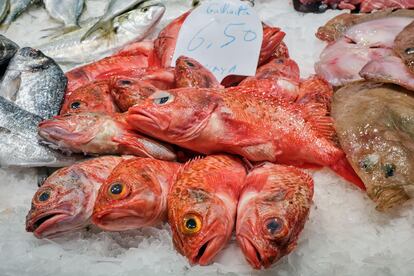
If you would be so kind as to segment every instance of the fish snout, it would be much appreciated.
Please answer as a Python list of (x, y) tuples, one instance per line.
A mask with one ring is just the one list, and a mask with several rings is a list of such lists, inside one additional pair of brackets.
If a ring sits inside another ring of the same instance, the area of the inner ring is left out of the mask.
[(267, 268), (271, 266), (279, 257), (278, 252), (273, 252), (276, 254), (266, 254), (266, 250), (258, 245), (251, 239), (245, 236), (241, 235), (237, 235), (237, 239), (238, 243), (241, 248), (246, 259), (251, 266), (255, 269)]

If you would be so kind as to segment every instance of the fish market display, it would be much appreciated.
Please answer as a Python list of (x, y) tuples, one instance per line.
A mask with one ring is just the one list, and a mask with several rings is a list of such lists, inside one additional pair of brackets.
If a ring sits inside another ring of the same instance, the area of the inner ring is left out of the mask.
[(181, 164), (177, 163), (145, 158), (132, 158), (121, 162), (112, 172), (105, 183), (101, 188), (95, 204), (93, 215), (93, 220), (94, 224), (103, 229), (111, 231), (119, 231), (150, 226), (155, 226), (167, 220), (167, 196), (171, 186), (175, 179), (175, 175)]
[(246, 171), (239, 161), (231, 157), (223, 155), (213, 155), (202, 159), (198, 159), (188, 162), (179, 172), (177, 178), (168, 196), (168, 220), (172, 230), (174, 247), (193, 264), (208, 265), (221, 249), (223, 249), (230, 239), (235, 222), (237, 204), (240, 192), (243, 187)]
[(375, 202), (378, 210), (383, 211), (399, 205), (413, 197), (414, 179), (414, 99), (411, 92), (395, 85), (365, 82), (344, 86), (335, 94), (332, 111), (339, 140), (351, 164), (366, 186), (368, 196)]
[(123, 114), (117, 114), (93, 113), (88, 112), (84, 113), (71, 113), (55, 117), (44, 121), (39, 124), (39, 135), (48, 143), (62, 150), (76, 153), (93, 154), (129, 154), (166, 160), (174, 160), (176, 157), (175, 153), (167, 146), (159, 142), (135, 132), (127, 125)]
[(116, 113), (118, 109), (114, 102), (112, 98), (111, 91), (111, 80), (105, 80), (103, 81), (97, 81), (86, 85), (74, 90), (71, 94), (66, 97), (61, 109), (60, 114), (62, 115), (67, 113), (76, 112), (99, 112), (113, 114), (111, 113)]
[(102, 30), (105, 36), (109, 36), (117, 32), (114, 29), (113, 22), (114, 18), (132, 9), (140, 3), (145, 1), (141, 0), (111, 0), (108, 5), (106, 9), (105, 14), (101, 16), (97, 22), (82, 36), (81, 40), (85, 40), (87, 38), (96, 31), (100, 29)]
[(50, 58), (46, 56), (40, 51), (29, 47), (25, 47), (18, 50), (10, 62), (0, 85), (0, 96), (12, 101), (17, 105), (22, 108), (45, 119), (46, 119), (58, 114), (64, 95), (66, 84), (66, 78), (63, 72), (57, 64)]
[(195, 60), (189, 57), (181, 56), (176, 61), (175, 71), (176, 85), (177, 88), (188, 87), (211, 88), (218, 88), (222, 86), (220, 84), (212, 73), (202, 65)]
[[(27, 9), (30, 8), (28, 7), (36, 1), (34, 0), (9, 0), (9, 6), (8, 10), (7, 15), (3, 21), (2, 22), (2, 27), (5, 26), (6, 28), (19, 16)], [(5, 9), (7, 10), (7, 5)]]
[(254, 268), (259, 269), (262, 267), (268, 268), (282, 257), (288, 254), (295, 249), (299, 235), (302, 230), (307, 219), (312, 201), (313, 191), (313, 181), (311, 177), (305, 173), (294, 167), (282, 166), (269, 163), (265, 163), (249, 172), (246, 179), (244, 188), (240, 196), (237, 211), (237, 217), (236, 234), (237, 240), (247, 260)]
[[(326, 116), (327, 112), (321, 104), (312, 104), (304, 105), (292, 103), (287, 104), (258, 97), (254, 89), (247, 87), (237, 87), (224, 90), (216, 89), (185, 88), (166, 91), (158, 91), (145, 100), (130, 108), (127, 117), (127, 122), (134, 128), (150, 136), (200, 153), (209, 154), (220, 152), (226, 152), (240, 155), (252, 161), (266, 161), (292, 164), (312, 164), (330, 167), (345, 177), (339, 167), (343, 168), (344, 154), (331, 140), (334, 133), (331, 117)], [(362, 186), (357, 179), (355, 184)]]
[(72, 164), (77, 161), (77, 157), (69, 157), (59, 153), (45, 146), (38, 143), (37, 131), (37, 126), (42, 120), (42, 118), (26, 111), (22, 109), (13, 103), (0, 96), (0, 167), (18, 166), (27, 167), (40, 167), (44, 166), (55, 167), (60, 167)]
[(18, 45), (6, 37), (2, 35), (0, 35), (0, 64), (1, 68), (6, 67), (8, 61), (14, 56), (17, 51), (19, 47)]
[(64, 28), (63, 33), (75, 30), (80, 28), (78, 21), (81, 14), (84, 8), (85, 2), (84, 0), (67, 0), (63, 1), (59, 0), (43, 0), (44, 5), (50, 16), (64, 24)]
[(26, 218), (26, 230), (33, 233), (37, 238), (47, 238), (59, 235), (85, 227), (91, 223), (90, 219), (92, 214), (93, 208), (99, 189), (116, 165), (124, 159), (121, 157), (109, 156), (89, 160), (64, 168), (60, 169), (52, 174), (42, 185), (33, 197), (31, 208)]
[(159, 21), (164, 13), (165, 7), (158, 4), (143, 4), (134, 9), (113, 19), (113, 29), (118, 30), (112, 36), (108, 37), (102, 32), (98, 32), (84, 41), (79, 40), (89, 27), (85, 26), (78, 30), (59, 37), (46, 44), (38, 46), (39, 49), (59, 63), (87, 63), (113, 54), (127, 44), (141, 40), (147, 36), (148, 34)]

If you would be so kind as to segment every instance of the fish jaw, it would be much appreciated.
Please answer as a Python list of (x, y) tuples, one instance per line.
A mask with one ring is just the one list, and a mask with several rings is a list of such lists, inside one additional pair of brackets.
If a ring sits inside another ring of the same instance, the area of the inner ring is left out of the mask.
[(249, 263), (254, 269), (268, 268), (275, 262), (281, 258), (280, 254), (276, 248), (272, 247), (272, 257), (268, 257), (259, 246), (257, 246), (253, 240), (247, 237), (242, 235), (238, 235), (237, 238), (238, 243), (242, 250), (246, 259)]
[(193, 265), (198, 264), (202, 266), (205, 266), (211, 263), (214, 258), (221, 250), (225, 245), (228, 240), (227, 236), (219, 235), (211, 238), (204, 242), (197, 250), (193, 252), (192, 256), (187, 259), (189, 259), (191, 264)]
[[(151, 225), (148, 220), (149, 218), (135, 210), (134, 209), (117, 207), (119, 208), (110, 208), (112, 207), (99, 211), (94, 211), (92, 218), (93, 223), (103, 230), (110, 231), (123, 231), (127, 230), (140, 228), (149, 225)], [(137, 209), (145, 210), (145, 207)]]
[[(58, 225), (63, 222), (73, 220), (74, 216), (73, 212), (65, 208), (54, 210), (47, 212), (42, 213), (29, 218), (26, 223), (26, 231), (31, 232), (39, 239), (44, 238), (65, 232), (65, 229), (59, 229)], [(66, 231), (72, 230), (73, 229), (69, 224)], [(54, 232), (54, 228), (56, 228)]]

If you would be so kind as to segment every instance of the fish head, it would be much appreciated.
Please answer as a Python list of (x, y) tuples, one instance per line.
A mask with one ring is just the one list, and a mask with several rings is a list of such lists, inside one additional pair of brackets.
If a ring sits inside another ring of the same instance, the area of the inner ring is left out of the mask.
[[(262, 168), (256, 169), (247, 176), (245, 189), (239, 201), (238, 210), (236, 232), (237, 240), (247, 260), (255, 269), (268, 268), (282, 257), (290, 253), (296, 246), (298, 237), (308, 216), (310, 203), (309, 196), (313, 196), (313, 181), (309, 176), (304, 183), (307, 186), (300, 190), (291, 189), (289, 185), (285, 185), (289, 180), (283, 181), (272, 189), (259, 191), (253, 189), (249, 189), (251, 186), (262, 185), (268, 181), (280, 181), (278, 173), (285, 173), (279, 170), (277, 175), (269, 175), (267, 166), (275, 166), (273, 165), (266, 165)], [(295, 192), (301, 195), (297, 197), (290, 196)]]
[(91, 141), (97, 136), (100, 129), (104, 129), (101, 126), (107, 121), (108, 115), (101, 113), (69, 113), (67, 114), (58, 116), (40, 123), (38, 133), (45, 141), (53, 144), (63, 149), (66, 149), (89, 143)]
[(119, 107), (122, 111), (126, 111), (132, 106), (146, 99), (157, 91), (158, 89), (148, 82), (139, 79), (124, 77), (116, 77), (113, 81), (112, 90), (111, 92), (114, 99)]
[(165, 141), (170, 141), (175, 143), (189, 141), (199, 136), (201, 132), (205, 127), (216, 108), (220, 99), (215, 93), (209, 93), (209, 89), (190, 88), (186, 89), (178, 89), (166, 91), (159, 90), (153, 94), (147, 99), (141, 103), (130, 108), (128, 112), (127, 120), (130, 125), (149, 135)]
[(175, 73), (176, 77), (176, 87), (198, 87), (203, 88), (216, 87), (220, 87), (219, 83), (212, 73), (202, 65), (194, 59), (184, 56), (180, 56), (176, 61)]
[(10, 69), (17, 70), (29, 71), (34, 72), (44, 70), (54, 63), (53, 60), (44, 55), (41, 51), (33, 48), (27, 47), (19, 49), (13, 58)]
[(26, 230), (33, 233), (38, 238), (46, 238), (51, 237), (77, 229), (81, 228), (89, 223), (96, 192), (93, 188), (93, 184), (89, 184), (90, 181), (82, 169), (76, 166), (61, 169), (52, 174), (42, 185), (35, 194), (32, 200), (31, 208), (26, 217)]
[[(164, 14), (166, 9), (164, 5), (157, 1), (146, 1), (141, 4), (137, 6), (137, 8), (123, 14), (117, 17), (114, 23), (114, 27), (117, 32), (122, 31), (135, 33), (136, 32), (142, 32), (143, 29), (147, 29), (149, 33), (149, 31), (157, 24)], [(129, 24), (121, 24), (126, 21)], [(120, 29), (124, 28), (124, 30)]]
[(62, 106), (60, 114), (63, 114), (75, 112), (96, 112), (113, 113), (117, 112), (117, 108), (112, 98), (111, 93), (111, 89), (109, 81), (100, 81), (98, 82), (94, 82), (81, 87), (73, 91), (65, 100)]
[[(166, 218), (166, 198), (169, 188), (169, 180), (167, 174), (164, 173), (163, 162), (145, 158), (132, 158), (132, 159), (121, 162), (112, 172), (105, 183), (100, 189), (95, 205), (92, 219), (97, 226), (103, 229), (111, 231), (120, 231), (130, 229), (134, 229), (146, 226), (151, 226)], [(168, 163), (171, 168), (170, 173), (173, 174), (173, 168), (178, 169), (178, 164)]]

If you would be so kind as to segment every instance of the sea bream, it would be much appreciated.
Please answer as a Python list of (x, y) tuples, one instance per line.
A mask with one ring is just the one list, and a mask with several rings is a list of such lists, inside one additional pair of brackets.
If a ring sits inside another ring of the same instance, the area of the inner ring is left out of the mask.
[(0, 95), (13, 102), (20, 107), (45, 119), (47, 119), (58, 114), (64, 95), (67, 80), (61, 68), (56, 64), (54, 60), (46, 56), (40, 51), (29, 47), (25, 47), (18, 50), (10, 62), (0, 85)]
[(43, 0), (46, 9), (51, 17), (60, 22), (63, 23), (64, 27), (62, 31), (62, 27), (55, 29), (61, 33), (65, 33), (76, 30), (76, 29), (80, 28), (78, 21), (80, 16), (82, 13), (84, 8), (85, 2), (84, 0), (67, 0), (63, 1), (59, 0)]
[(313, 181), (311, 176), (304, 172), (294, 167), (279, 165), (269, 163), (265, 163), (249, 171), (240, 197), (237, 210), (236, 237), (239, 244), (247, 260), (253, 268), (257, 269), (269, 267), (281, 258), (294, 250), (296, 246), (299, 235), (303, 229), (309, 213), (313, 195)]
[(92, 154), (128, 154), (165, 160), (175, 160), (176, 156), (173, 150), (168, 146), (162, 143), (133, 131), (126, 122), (124, 114), (109, 114), (101, 113), (82, 112), (78, 113), (70, 113), (52, 118), (44, 121), (39, 124), (39, 135), (43, 138), (44, 142), (55, 148), (65, 151), (76, 153)]
[(99, 189), (116, 165), (120, 163), (124, 158), (112, 156), (106, 156), (89, 160), (64, 168), (58, 170), (48, 177), (38, 190), (33, 197), (31, 208), (26, 217), (26, 231), (31, 232), (38, 238), (50, 238), (83, 228), (91, 224), (91, 216), (95, 202)]
[(335, 93), (332, 109), (332, 115), (335, 120), (335, 126), (340, 143), (349, 161), (366, 186), (368, 196), (375, 202), (377, 210), (383, 211), (402, 204), (414, 196), (414, 99), (411, 92), (399, 86), (387, 84), (368, 82), (362, 82), (345, 86)]
[(73, 157), (69, 157), (51, 149), (49, 147), (39, 144), (38, 140), (37, 131), (38, 124), (42, 121), (42, 118), (27, 111), (19, 107), (13, 103), (0, 96), (0, 167), (18, 166), (23, 167), (41, 167), (45, 166), (52, 167), (60, 167), (70, 165), (79, 160), (79, 158)]
[(160, 4), (143, 3), (130, 12), (118, 16), (114, 19), (113, 26), (114, 34), (109, 37), (99, 30), (90, 37), (82, 41), (80, 39), (87, 31), (90, 25), (83, 27), (79, 30), (69, 33), (54, 39), (48, 43), (37, 46), (40, 50), (60, 63), (73, 63), (78, 64), (83, 63), (87, 63), (101, 59), (117, 52), (124, 46), (130, 43), (144, 39), (148, 34), (157, 24), (163, 15), (166, 8)]
[(312, 164), (330, 167), (362, 188), (362, 184), (353, 171), (348, 171), (344, 154), (335, 144), (332, 140), (334, 133), (331, 118), (325, 114), (329, 113), (322, 104), (315, 103), (307, 104), (283, 103), (256, 95), (256, 90), (247, 87), (236, 87), (224, 89), (188, 88), (165, 91), (158, 91), (145, 100), (130, 108), (127, 117), (127, 121), (131, 127), (153, 137), (200, 153), (209, 154), (220, 152), (225, 152), (240, 155), (251, 161), (266, 161), (293, 164)]
[(0, 35), (0, 64), (2, 71), (5, 66), (3, 65), (7, 65), (7, 63), (15, 54), (18, 51), (19, 47), (18, 45), (6, 37), (2, 35)]
[(155, 226), (167, 220), (167, 196), (174, 181), (177, 170), (182, 166), (178, 163), (146, 158), (132, 158), (121, 162), (112, 172), (105, 183), (100, 189), (95, 205), (92, 219), (95, 225), (105, 230), (114, 231), (120, 231), (139, 228), (146, 226)]
[(185, 164), (180, 170), (168, 196), (168, 219), (172, 232), (174, 247), (193, 264), (207, 265), (212, 262), (214, 258), (230, 239), (235, 222), (237, 204), (240, 192), (243, 187), (246, 171), (241, 162), (235, 158), (225, 155), (212, 155), (205, 158), (192, 160)]

